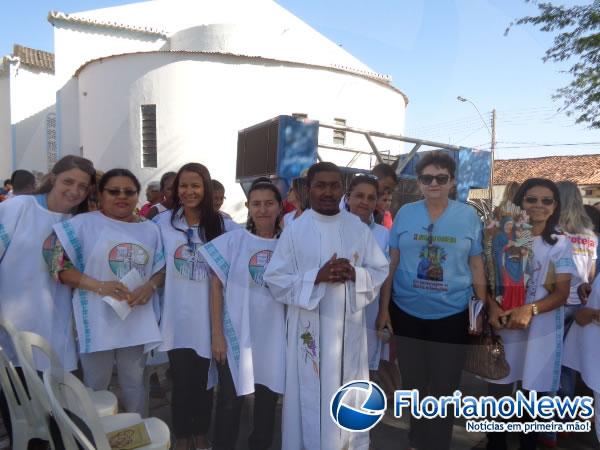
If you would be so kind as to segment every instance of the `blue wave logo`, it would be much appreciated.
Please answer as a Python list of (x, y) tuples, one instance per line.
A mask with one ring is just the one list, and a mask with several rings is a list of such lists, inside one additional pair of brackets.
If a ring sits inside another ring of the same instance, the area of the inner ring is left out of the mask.
[[(368, 381), (355, 380), (346, 384), (337, 390), (331, 401), (330, 414), (334, 422), (342, 429), (353, 432), (361, 432), (370, 430), (380, 421), (385, 413), (387, 406), (387, 399), (382, 389), (375, 383)], [(357, 406), (361, 398), (366, 398), (359, 407), (351, 406), (347, 403)]]

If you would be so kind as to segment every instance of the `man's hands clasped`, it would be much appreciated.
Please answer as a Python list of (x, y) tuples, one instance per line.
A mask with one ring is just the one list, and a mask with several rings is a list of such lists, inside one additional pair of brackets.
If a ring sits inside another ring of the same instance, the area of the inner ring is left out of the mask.
[(356, 273), (354, 268), (348, 259), (344, 258), (337, 258), (337, 254), (335, 252), (332, 256), (320, 269), (315, 280), (315, 284), (322, 283), (343, 283), (347, 281), (356, 281)]

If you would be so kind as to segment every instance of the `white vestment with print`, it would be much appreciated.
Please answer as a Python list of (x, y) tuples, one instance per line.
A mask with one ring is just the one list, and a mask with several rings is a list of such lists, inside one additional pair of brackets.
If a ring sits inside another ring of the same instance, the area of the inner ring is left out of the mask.
[[(351, 380), (369, 380), (365, 307), (377, 297), (380, 288), (388, 273), (388, 263), (368, 227), (355, 216), (345, 211), (333, 216), (324, 216), (310, 209), (284, 230), (264, 277), (275, 299), (288, 305), (287, 332), (286, 388), (284, 399), (282, 448), (289, 450), (316, 450), (369, 449), (369, 433), (350, 433), (339, 428), (330, 417), (330, 402), (337, 389)], [(318, 270), (335, 254), (340, 258), (347, 258), (356, 269), (356, 282), (314, 284)]]
[[(71, 262), (81, 273), (100, 281), (119, 281), (134, 269), (145, 283), (165, 266), (162, 242), (158, 226), (152, 222), (129, 223), (112, 219), (97, 211), (78, 215), (54, 226), (54, 230)], [(125, 319), (121, 319), (110, 305), (103, 301), (98, 293), (78, 288), (73, 291), (73, 306), (80, 353), (89, 353), (143, 345), (145, 353), (156, 348), (162, 341), (153, 302), (159, 303), (156, 293), (147, 304), (134, 306)]]
[[(523, 389), (541, 392), (555, 392), (559, 386), (563, 343), (564, 309), (563, 306), (533, 317), (527, 329), (503, 329), (498, 331), (504, 342), (506, 358), (511, 370), (508, 376), (500, 380), (490, 381), (499, 384), (507, 384), (521, 380)], [(526, 303), (530, 304), (543, 299), (550, 294), (549, 289), (554, 289), (557, 274), (572, 274), (576, 271), (572, 258), (572, 248), (569, 240), (564, 236), (558, 234), (556, 243), (552, 246), (544, 242), (541, 236), (535, 237), (533, 244), (533, 257), (529, 264), (528, 270), (530, 277), (527, 286)]]
[[(29, 331), (40, 335), (50, 343), (67, 371), (75, 370), (77, 366), (77, 356), (73, 328), (73, 318), (71, 302), (71, 289), (53, 278), (49, 271), (56, 238), (52, 227), (71, 216), (47, 210), (44, 196), (22, 195), (0, 204), (0, 319), (8, 321), (19, 331)], [(7, 337), (0, 333), (0, 345), (15, 365), (19, 365)], [(37, 370), (45, 370), (49, 365), (47, 358), (34, 351), (34, 360)]]
[(256, 384), (261, 384), (276, 393), (283, 393), (285, 380), (285, 306), (275, 300), (264, 282), (263, 275), (277, 244), (277, 239), (268, 239), (252, 234), (246, 229), (239, 228), (216, 238), (201, 248), (201, 253), (223, 285), (223, 324), (227, 347), (227, 359), (233, 382), (238, 396), (254, 393)]

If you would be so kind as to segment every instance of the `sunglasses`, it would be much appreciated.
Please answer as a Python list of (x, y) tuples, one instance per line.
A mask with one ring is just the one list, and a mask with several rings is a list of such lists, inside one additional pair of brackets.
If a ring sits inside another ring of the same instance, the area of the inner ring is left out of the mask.
[(442, 175), (419, 175), (418, 177), (418, 181), (424, 185), (431, 185), (434, 179), (436, 180), (437, 185), (446, 185), (450, 179), (450, 176), (445, 174), (440, 174)]
[(124, 194), (125, 196), (130, 198), (136, 196), (138, 193), (138, 191), (130, 189), (126, 189), (114, 188), (112, 189), (105, 189), (105, 190), (109, 195), (113, 197), (117, 197), (121, 194)]
[(546, 198), (540, 198), (532, 196), (528, 196), (524, 198), (524, 202), (531, 205), (540, 203), (545, 206), (550, 206), (554, 204), (555, 202), (556, 201), (552, 198), (544, 197)]

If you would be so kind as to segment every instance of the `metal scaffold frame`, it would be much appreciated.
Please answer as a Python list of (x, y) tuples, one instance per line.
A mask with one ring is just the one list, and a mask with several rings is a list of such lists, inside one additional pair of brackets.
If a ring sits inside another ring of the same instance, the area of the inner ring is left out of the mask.
[[(459, 151), (461, 147), (453, 145), (427, 140), (363, 129), (351, 127), (340, 124), (332, 124), (319, 122), (319, 127), (339, 131), (356, 134), (364, 136), (372, 151), (371, 152), (361, 149), (352, 148), (341, 145), (318, 144), (318, 148), (334, 150), (354, 153), (353, 157), (350, 161), (347, 166), (350, 167), (360, 155), (374, 155), (379, 163), (391, 163), (401, 158), (396, 168), (396, 173), (399, 178), (405, 167), (409, 164), (421, 147), (432, 147), (432, 149), (443, 149), (455, 151)], [(396, 156), (392, 159), (384, 160), (381, 153), (374, 142), (373, 138), (380, 138), (409, 143), (414, 144), (411, 150), (407, 153), (403, 153)], [(490, 186), (488, 190), (488, 205), (479, 205), (475, 202), (470, 202), (483, 214), (488, 214), (492, 204), (492, 194), (493, 158), (490, 167)], [(319, 160), (323, 160), (321, 158), (317, 150), (317, 156)]]

